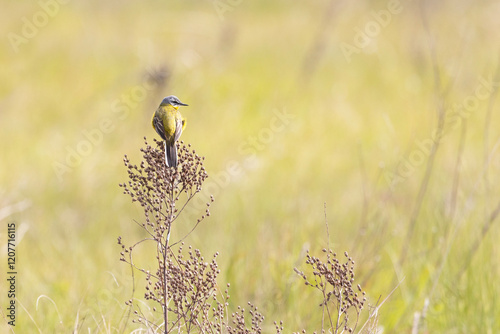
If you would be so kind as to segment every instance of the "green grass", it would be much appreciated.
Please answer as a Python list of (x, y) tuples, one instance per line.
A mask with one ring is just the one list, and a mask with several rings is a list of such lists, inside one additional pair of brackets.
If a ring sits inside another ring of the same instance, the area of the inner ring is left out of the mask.
[[(243, 2), (220, 19), (211, 2), (148, 2), (139, 4), (127, 2), (69, 2), (15, 54), (6, 36), (10, 32), (21, 33), (23, 15), (29, 19), (41, 8), (35, 3), (7, 4), (0, 24), (5, 36), (0, 55), (0, 132), (2, 168), (0, 172), (0, 205), (4, 208), (27, 198), (32, 206), (3, 220), (28, 228), (18, 247), (18, 300), (25, 308), (18, 308), (16, 332), (68, 333), (77, 323), (81, 332), (109, 333), (123, 325), (124, 300), (129, 297), (131, 286), (128, 267), (119, 261), (118, 234), (130, 241), (142, 238), (132, 219), (141, 220), (143, 213), (123, 195), (117, 184), (126, 180), (123, 155), (138, 163), (144, 136), (156, 137), (149, 120), (162, 97), (173, 93), (190, 106), (182, 111), (189, 122), (182, 138), (205, 157), (211, 184), (234, 162), (242, 169), (226, 186), (209, 188), (216, 197), (210, 216), (186, 241), (208, 256), (219, 251), (220, 284), (231, 283), (232, 307), (252, 301), (266, 317), (267, 333), (274, 320), (284, 320), (287, 332), (319, 328), (321, 314), (318, 301), (293, 272), (293, 267), (303, 267), (305, 248), (314, 253), (327, 246), (324, 223), (324, 202), (330, 229), (330, 247), (340, 253), (346, 250), (356, 260), (357, 277), (373, 304), (385, 298), (396, 285), (395, 275), (406, 278), (380, 311), (380, 325), (388, 333), (410, 332), (415, 312), (421, 312), (426, 298), (431, 297), (424, 329), (431, 333), (500, 332), (498, 290), (500, 248), (496, 245), (500, 232), (496, 219), (482, 239), (482, 229), (500, 200), (500, 152), (494, 149), (500, 135), (498, 107), (493, 101), (491, 120), (487, 122), (488, 97), (468, 114), (457, 191), (452, 191), (462, 127), (450, 128), (440, 145), (411, 240), (407, 259), (401, 267), (398, 262), (426, 167), (425, 161), (392, 189), (385, 177), (419, 148), (414, 142), (428, 139), (437, 125), (437, 92), (430, 45), (434, 45), (439, 76), (446, 91), (441, 99), (448, 106), (462, 103), (478, 89), (480, 76), (491, 81), (499, 64), (494, 32), (499, 29), (493, 0), (476, 4), (446, 1), (425, 10), (430, 34), (425, 31), (417, 4), (403, 4), (403, 11), (381, 30), (369, 52), (356, 53), (348, 63), (339, 48), (340, 42), (352, 43), (357, 28), (372, 20), (369, 12), (387, 7), (383, 1), (341, 5), (325, 18), (327, 3)], [(58, 178), (52, 163), (65, 162), (69, 149), (75, 149), (85, 138), (82, 132), (97, 129), (105, 117), (114, 126), (79, 164)], [(124, 118), (113, 110), (113, 103), (143, 84), (147, 73), (164, 66), (171, 78), (136, 102)], [(270, 129), (274, 110), (285, 110), (295, 117), (269, 140), (258, 140), (255, 152), (239, 148), (265, 129)], [(192, 222), (184, 221), (172, 237), (182, 236)], [(317, 59), (303, 66), (319, 40)], [(466, 263), (475, 240), (481, 240), (476, 254)], [(456, 195), (455, 214), (450, 214), (450, 204)], [(5, 302), (5, 284), (0, 284), (0, 294)], [(437, 274), (449, 244), (439, 280)], [(485, 165), (485, 153), (490, 152), (490, 163)], [(0, 243), (5, 244), (6, 225)], [(2, 251), (0, 263), (8, 261)]]

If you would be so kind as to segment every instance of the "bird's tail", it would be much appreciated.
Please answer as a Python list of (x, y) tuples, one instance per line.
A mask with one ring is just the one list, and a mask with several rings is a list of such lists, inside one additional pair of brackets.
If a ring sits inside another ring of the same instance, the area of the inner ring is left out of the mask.
[(177, 167), (177, 148), (175, 142), (169, 145), (166, 141), (165, 143), (165, 159), (167, 167)]

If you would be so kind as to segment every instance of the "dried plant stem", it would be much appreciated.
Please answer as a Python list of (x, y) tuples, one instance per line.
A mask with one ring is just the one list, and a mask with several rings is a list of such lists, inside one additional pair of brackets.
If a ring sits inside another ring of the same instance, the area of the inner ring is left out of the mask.
[(470, 264), (474, 255), (478, 252), (479, 247), (494, 223), (500, 214), (500, 200), (494, 210), (490, 213), (489, 217), (483, 225), (480, 236), (479, 236), (471, 247), (468, 253), (467, 258), (463, 266), (458, 275), (460, 279)]
[(402, 267), (406, 259), (410, 246), (411, 241), (420, 212), (425, 195), (427, 191), (435, 160), (436, 154), (438, 150), (444, 129), (445, 118), (444, 91), (442, 88), (442, 82), (439, 70), (436, 52), (435, 43), (431, 37), (425, 11), (421, 4), (420, 10), (423, 24), (429, 38), (429, 45), (430, 51), (435, 84), (435, 88), (437, 99), (437, 123), (436, 132), (438, 135), (434, 138), (433, 142), (422, 181), (416, 198), (414, 207), (409, 220), (409, 224), (398, 264)]
[(500, 57), (499, 57), (493, 81), (494, 81), (493, 90), (489, 97), (484, 127), (484, 160), (483, 165), (485, 169), (484, 179), (485, 183), (486, 191), (490, 190), (489, 189), (489, 175), (487, 167), (489, 163), (489, 135), (491, 124), (491, 118), (493, 113), (493, 109), (498, 91), (499, 87), (500, 77)]

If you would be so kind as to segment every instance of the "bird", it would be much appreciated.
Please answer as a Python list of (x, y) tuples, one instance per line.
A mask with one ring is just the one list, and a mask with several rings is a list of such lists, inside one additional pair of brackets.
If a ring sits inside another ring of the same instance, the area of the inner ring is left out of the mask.
[(176, 142), (180, 137), (186, 125), (186, 121), (178, 110), (180, 106), (188, 106), (188, 104), (182, 103), (175, 95), (171, 95), (164, 98), (155, 112), (152, 118), (152, 126), (164, 142), (165, 148), (165, 160), (167, 167), (177, 167), (178, 163)]

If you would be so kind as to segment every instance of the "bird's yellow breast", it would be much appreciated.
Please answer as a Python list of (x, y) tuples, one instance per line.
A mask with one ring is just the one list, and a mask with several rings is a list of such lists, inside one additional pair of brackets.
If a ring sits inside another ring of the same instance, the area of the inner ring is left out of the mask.
[(173, 140), (175, 135), (177, 120), (182, 118), (181, 114), (176, 107), (169, 105), (163, 106), (158, 107), (158, 108), (153, 116), (152, 121), (153, 128), (155, 128), (154, 124), (154, 120), (157, 116), (161, 120), (164, 128), (167, 141)]

